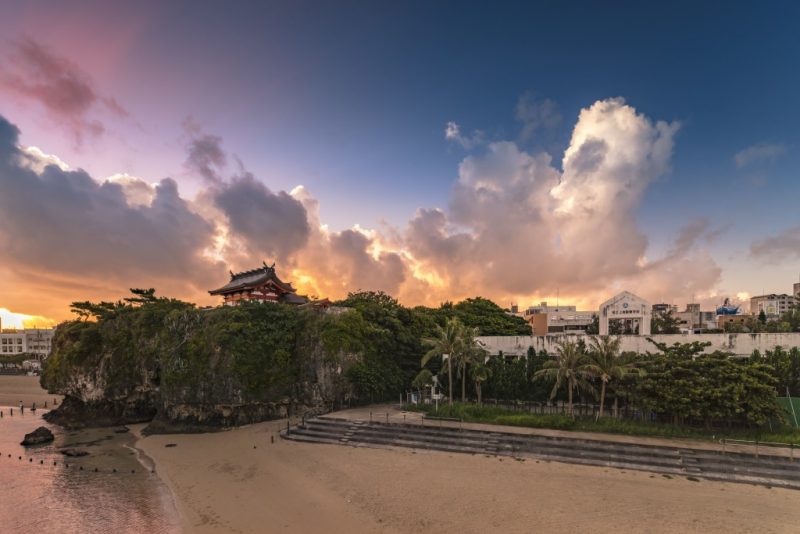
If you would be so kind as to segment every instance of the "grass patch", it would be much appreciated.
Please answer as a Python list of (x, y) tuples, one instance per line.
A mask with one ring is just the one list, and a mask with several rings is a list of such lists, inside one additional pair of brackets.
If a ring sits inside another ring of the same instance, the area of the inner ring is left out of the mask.
[(463, 419), (463, 421), (489, 424), (574, 431), (597, 432), (626, 435), (675, 438), (712, 439), (717, 440), (721, 438), (783, 443), (800, 445), (800, 430), (784, 427), (780, 430), (771, 432), (767, 429), (740, 429), (712, 430), (676, 425), (607, 418), (599, 419), (561, 415), (540, 415), (510, 410), (506, 408), (491, 406), (478, 406), (473, 404), (455, 403), (451, 406), (442, 404), (437, 412), (434, 406), (408, 405), (405, 410), (420, 412), (432, 416)]

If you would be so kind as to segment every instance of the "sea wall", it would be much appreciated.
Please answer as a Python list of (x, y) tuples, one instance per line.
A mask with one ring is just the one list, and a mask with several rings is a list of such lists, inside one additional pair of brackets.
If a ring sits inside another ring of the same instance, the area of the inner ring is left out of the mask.
[[(621, 351), (644, 352), (656, 352), (655, 346), (648, 340), (648, 336), (657, 342), (671, 345), (675, 343), (711, 342), (704, 352), (724, 351), (733, 353), (738, 356), (750, 356), (754, 350), (759, 350), (762, 354), (767, 350), (772, 350), (778, 346), (787, 349), (800, 346), (800, 333), (729, 333), (727, 334), (667, 334), (647, 336), (629, 335), (621, 335)], [(565, 341), (577, 341), (588, 336), (582, 335), (550, 335), (546, 336), (485, 336), (477, 338), (480, 344), (493, 356), (501, 352), (506, 355), (525, 355), (531, 346), (537, 352), (544, 350), (553, 355), (559, 343)]]

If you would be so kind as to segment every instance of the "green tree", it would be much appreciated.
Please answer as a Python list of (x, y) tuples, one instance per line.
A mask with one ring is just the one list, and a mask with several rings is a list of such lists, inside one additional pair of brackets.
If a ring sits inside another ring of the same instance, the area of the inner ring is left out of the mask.
[(482, 404), (482, 386), (491, 376), (491, 368), (481, 361), (476, 361), (472, 366), (470, 371), (475, 388), (477, 399), (477, 403), (480, 407)]
[(590, 392), (594, 391), (587, 379), (590, 375), (587, 366), (586, 355), (580, 349), (577, 343), (566, 341), (558, 344), (556, 359), (546, 362), (543, 368), (535, 373), (534, 379), (553, 382), (553, 387), (550, 398), (554, 398), (561, 387), (566, 386), (568, 394), (568, 412), (570, 416), (574, 415), (573, 406), (573, 393), (576, 389)]
[(763, 325), (767, 323), (767, 317), (765, 312), (763, 309), (759, 312), (758, 317), (758, 319), (761, 324)]
[(652, 334), (676, 334), (680, 333), (680, 322), (678, 318), (674, 316), (672, 312), (669, 311), (665, 313), (655, 313), (651, 319), (651, 330)]
[(599, 417), (603, 417), (606, 391), (607, 386), (611, 380), (621, 380), (630, 374), (637, 374), (641, 371), (631, 362), (624, 362), (619, 356), (621, 339), (608, 336), (596, 336), (591, 338), (588, 353), (588, 360), (584, 367), (585, 371), (595, 378), (599, 379), (601, 383)]
[(464, 338), (463, 333), (463, 324), (456, 318), (451, 318), (445, 323), (444, 327), (436, 325), (434, 337), (427, 337), (423, 339), (423, 346), (430, 347), (421, 360), (421, 366), (424, 367), (429, 361), (435, 357), (440, 357), (444, 358), (447, 354), (448, 393), (450, 406), (453, 402), (453, 360), (457, 358), (462, 351)]
[[(465, 326), (477, 328), (477, 335), (487, 336), (508, 335), (531, 335), (531, 326), (522, 318), (508, 313), (492, 301), (481, 297), (466, 299), (449, 308), (452, 312)], [(443, 305), (444, 310), (448, 309), (447, 305)]]
[[(703, 342), (695, 341), (691, 343), (682, 343), (676, 342), (671, 345), (661, 342), (657, 342), (648, 336), (647, 340), (655, 346), (661, 353), (664, 357), (684, 358), (693, 358), (703, 353), (706, 347), (711, 346), (711, 342)], [(648, 351), (647, 355), (652, 355)]]

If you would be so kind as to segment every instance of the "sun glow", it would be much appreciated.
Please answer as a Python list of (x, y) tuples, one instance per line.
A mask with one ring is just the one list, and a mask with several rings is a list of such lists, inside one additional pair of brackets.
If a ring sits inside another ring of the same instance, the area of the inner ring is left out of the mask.
[(55, 326), (56, 322), (52, 319), (40, 316), (36, 316), (13, 312), (5, 308), (0, 308), (0, 323), (3, 329), (41, 328), (49, 328)]

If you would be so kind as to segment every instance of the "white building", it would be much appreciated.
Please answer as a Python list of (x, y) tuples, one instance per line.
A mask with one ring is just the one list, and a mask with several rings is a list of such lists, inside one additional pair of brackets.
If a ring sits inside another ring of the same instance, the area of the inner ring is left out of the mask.
[[(620, 352), (634, 352), (642, 354), (649, 352), (656, 353), (657, 349), (647, 338), (651, 338), (656, 342), (671, 345), (675, 343), (710, 343), (702, 352), (709, 354), (716, 351), (729, 352), (740, 357), (749, 357), (756, 349), (762, 354), (779, 346), (785, 349), (800, 346), (800, 333), (781, 333), (737, 334), (733, 333), (719, 334), (659, 334), (650, 336), (636, 335), (625, 335), (617, 336), (621, 341)], [(482, 336), (475, 339), (492, 356), (499, 355), (525, 357), (529, 349), (536, 353), (545, 352), (552, 355), (557, 353), (560, 343), (584, 341), (588, 344), (591, 336), (573, 335), (551, 335), (547, 336)]]
[(0, 355), (6, 355), (21, 354), (26, 352), (26, 342), (24, 333), (20, 331), (21, 332), (0, 332)]
[(23, 330), (14, 330), (0, 331), (0, 355), (35, 354), (37, 359), (41, 360), (46, 358), (49, 355), (52, 348), (52, 341), (55, 331), (54, 329), (25, 329)]
[(622, 321), (633, 330), (638, 329), (639, 335), (646, 336), (651, 334), (651, 324), (652, 310), (650, 304), (643, 299), (627, 291), (623, 291), (600, 305), (599, 314), (599, 331), (600, 335), (609, 335), (609, 321), (615, 320)]
[(794, 296), (786, 294), (769, 294), (767, 295), (755, 296), (750, 298), (750, 313), (753, 315), (759, 315), (763, 311), (768, 318), (773, 318), (778, 317), (794, 306)]

